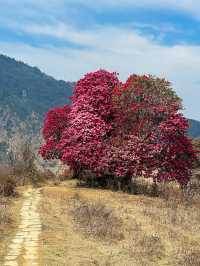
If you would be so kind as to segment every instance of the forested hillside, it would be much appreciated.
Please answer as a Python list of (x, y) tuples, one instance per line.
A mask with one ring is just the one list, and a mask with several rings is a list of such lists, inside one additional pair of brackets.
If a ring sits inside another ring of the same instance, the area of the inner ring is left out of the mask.
[(68, 97), (72, 94), (74, 84), (70, 82), (66, 82), (61, 80), (57, 80), (43, 73), (36, 67), (31, 67), (26, 64), (17, 61), (4, 55), (0, 55), (0, 160), (5, 159), (5, 152), (7, 151), (9, 139), (18, 131), (24, 131), (24, 134), (35, 133), (39, 132), (45, 114), (51, 107), (63, 105), (70, 101)]
[(0, 55), (0, 104), (1, 108), (7, 105), (10, 109), (10, 111), (16, 113), (21, 119), (25, 118), (33, 112), (38, 113), (40, 117), (43, 117), (43, 114), (52, 106), (67, 104), (68, 98), (72, 93), (73, 83), (67, 82), (60, 80), (59, 81), (43, 73), (36, 67), (31, 67), (23, 63), (2, 55)]

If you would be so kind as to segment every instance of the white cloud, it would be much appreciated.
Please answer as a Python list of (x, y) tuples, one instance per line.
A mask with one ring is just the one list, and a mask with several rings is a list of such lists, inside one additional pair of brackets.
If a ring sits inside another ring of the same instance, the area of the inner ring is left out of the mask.
[(40, 0), (42, 1), (34, 0), (1, 0), (1, 8), (7, 8), (12, 9), (12, 12), (23, 9), (27, 11), (33, 9), (40, 11), (46, 11), (46, 15), (51, 15), (49, 14), (54, 13), (59, 10), (61, 12), (63, 8), (67, 9), (76, 6), (80, 8), (79, 5), (86, 6), (92, 9), (99, 9), (103, 11), (108, 8), (116, 9), (121, 8), (135, 8), (139, 7), (149, 9), (156, 9), (175, 10), (193, 15), (199, 19), (200, 17), (200, 0), (139, 0), (141, 1), (135, 0), (76, 0)]
[[(150, 9), (159, 9), (159, 8), (167, 10), (174, 10), (183, 11), (187, 13), (189, 13), (199, 18), (200, 18), (200, 1), (198, 0), (139, 0), (141, 1), (135, 0), (95, 0), (97, 1), (91, 0), (75, 0), (74, 2), (78, 2), (88, 6), (91, 8), (95, 8), (99, 7), (100, 8), (104, 8), (109, 7), (114, 8), (125, 7), (123, 8), (130, 7), (135, 8), (140, 7)], [(72, 2), (72, 1), (73, 0), (69, 0), (66, 2)]]
[(149, 73), (164, 77), (173, 82), (174, 86), (179, 94), (184, 100), (187, 116), (195, 118), (200, 120), (199, 104), (200, 92), (199, 88), (200, 80), (199, 76), (200, 54), (200, 46), (192, 46), (180, 45), (169, 47), (158, 44), (152, 40), (140, 35), (129, 28), (111, 27), (97, 27), (86, 31), (82, 31), (62, 24), (58, 24), (54, 26), (48, 26), (42, 27), (42, 31), (35, 25), (27, 26), (25, 30), (31, 33), (51, 35), (88, 47), (84, 49), (73, 49), (69, 47), (56, 48), (49, 46), (38, 48), (18, 43), (6, 43), (0, 42), (0, 50), (1, 52), (41, 68), (45, 72), (59, 78), (67, 80), (78, 80), (85, 72), (93, 71), (100, 68), (104, 68), (113, 71), (119, 72), (122, 79), (125, 80), (130, 73)]

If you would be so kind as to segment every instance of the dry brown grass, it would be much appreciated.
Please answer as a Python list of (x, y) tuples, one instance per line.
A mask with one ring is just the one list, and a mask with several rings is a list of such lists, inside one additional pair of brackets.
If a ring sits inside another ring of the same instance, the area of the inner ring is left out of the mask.
[(93, 237), (98, 239), (110, 241), (115, 241), (123, 239), (123, 234), (122, 223), (121, 219), (114, 214), (113, 210), (107, 207), (100, 202), (94, 202), (90, 203), (87, 201), (80, 198), (79, 194), (75, 194), (75, 196), (69, 200), (70, 212), (76, 225), (77, 230), (81, 230), (85, 235)]
[(1, 197), (0, 198), (0, 227), (3, 229), (4, 226), (8, 224), (11, 224), (12, 221), (11, 217), (10, 204), (8, 199)]
[(177, 262), (177, 266), (199, 266), (200, 264), (200, 255), (199, 248), (197, 247), (187, 248), (182, 247), (178, 253), (177, 254), (177, 258), (178, 258)]
[[(113, 265), (113, 258), (114, 256), (116, 261), (116, 252), (113, 248), (109, 249), (109, 245), (107, 243), (95, 240), (88, 235), (84, 233), (74, 225), (70, 212), (71, 208), (69, 205), (69, 201), (76, 198), (76, 191), (72, 188), (67, 189), (62, 187), (49, 187), (51, 188), (44, 187), (42, 193), (43, 197), (40, 208), (40, 212), (42, 216), (43, 231), (41, 236), (40, 247), (40, 266), (45, 265), (52, 266), (57, 265), (62, 266), (66, 265), (70, 266), (83, 265), (87, 266), (92, 265), (101, 265), (108, 266)], [(47, 200), (51, 197), (51, 201)]]
[[(200, 243), (200, 204), (198, 190), (183, 193), (178, 190), (177, 186), (171, 185), (161, 188), (166, 191), (163, 197), (159, 196), (155, 197), (142, 195), (131, 195), (119, 192), (113, 192), (105, 190), (82, 188), (77, 188), (70, 180), (59, 185), (59, 187), (53, 186), (43, 188), (43, 197), (40, 211), (43, 222), (43, 230), (41, 240), (41, 246), (40, 250), (41, 264), (51, 266), (55, 265), (64, 266), (92, 265), (107, 266), (111, 265), (122, 266), (134, 265), (139, 266), (157, 266), (165, 265), (178, 266), (182, 265), (184, 266), (199, 265)], [(117, 227), (117, 239), (112, 233)], [(190, 197), (187, 197), (187, 193), (191, 193)], [(123, 235), (122, 239), (118, 237)]]
[(0, 169), (0, 265), (2, 265), (2, 261), (4, 256), (6, 253), (6, 249), (11, 236), (14, 229), (13, 227), (15, 223), (15, 214), (18, 215), (18, 212), (15, 213), (14, 211), (15, 208), (13, 203), (15, 198), (11, 198), (8, 196), (12, 196), (16, 195), (16, 190), (15, 192), (16, 184), (16, 183), (13, 177), (13, 169), (10, 167), (4, 165), (2, 166), (1, 164)]
[(158, 234), (146, 234), (143, 230), (141, 226), (135, 221), (134, 223), (133, 221), (133, 227), (131, 232), (130, 230), (130, 237), (128, 243), (128, 251), (130, 256), (134, 258), (135, 258), (138, 263), (138, 265), (147, 265), (147, 263), (152, 263), (163, 257), (165, 254), (165, 248)]
[(19, 189), (18, 197), (16, 198), (4, 197), (0, 196), (0, 265), (3, 265), (3, 259), (7, 252), (7, 248), (17, 229), (17, 223), (18, 225), (20, 219), (19, 210), (20, 210), (23, 199), (24, 198), (20, 196), (21, 194), (22, 189)]

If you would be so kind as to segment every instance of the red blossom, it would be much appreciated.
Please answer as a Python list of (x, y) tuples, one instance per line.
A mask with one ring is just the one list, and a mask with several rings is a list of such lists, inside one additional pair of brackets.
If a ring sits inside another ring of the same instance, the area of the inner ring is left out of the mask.
[(44, 159), (60, 158), (64, 162), (74, 169), (78, 168), (90, 170), (98, 175), (110, 174), (122, 177), (128, 176), (133, 177), (139, 175), (152, 178), (159, 181), (167, 181), (176, 180), (181, 184), (186, 184), (190, 177), (192, 165), (195, 158), (195, 153), (192, 147), (191, 140), (187, 137), (186, 132), (188, 128), (188, 122), (179, 112), (182, 106), (180, 100), (171, 88), (169, 82), (150, 76), (145, 76), (131, 75), (124, 84), (118, 80), (116, 73), (111, 73), (104, 70), (100, 70), (89, 74), (77, 82), (72, 99), (72, 105), (61, 108), (56, 108), (48, 112), (45, 120), (43, 132), (45, 143), (40, 149), (40, 153)]

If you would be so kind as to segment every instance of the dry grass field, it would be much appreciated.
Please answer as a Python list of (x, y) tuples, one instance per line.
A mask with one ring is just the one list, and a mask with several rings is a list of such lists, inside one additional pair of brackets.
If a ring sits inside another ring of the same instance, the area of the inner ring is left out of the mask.
[(91, 265), (108, 266), (112, 265), (125, 266), (154, 266), (158, 265), (195, 266), (200, 266), (200, 207), (199, 194), (195, 192), (191, 192), (186, 199), (176, 187), (168, 187), (162, 197), (152, 197), (140, 194), (136, 195), (131, 195), (124, 193), (98, 189), (80, 188), (76, 187), (75, 181), (62, 182), (59, 186), (50, 185), (42, 188), (42, 200), (40, 204), (40, 212), (42, 223), (42, 232), (40, 240), (40, 266), (79, 266), (87, 266)]

